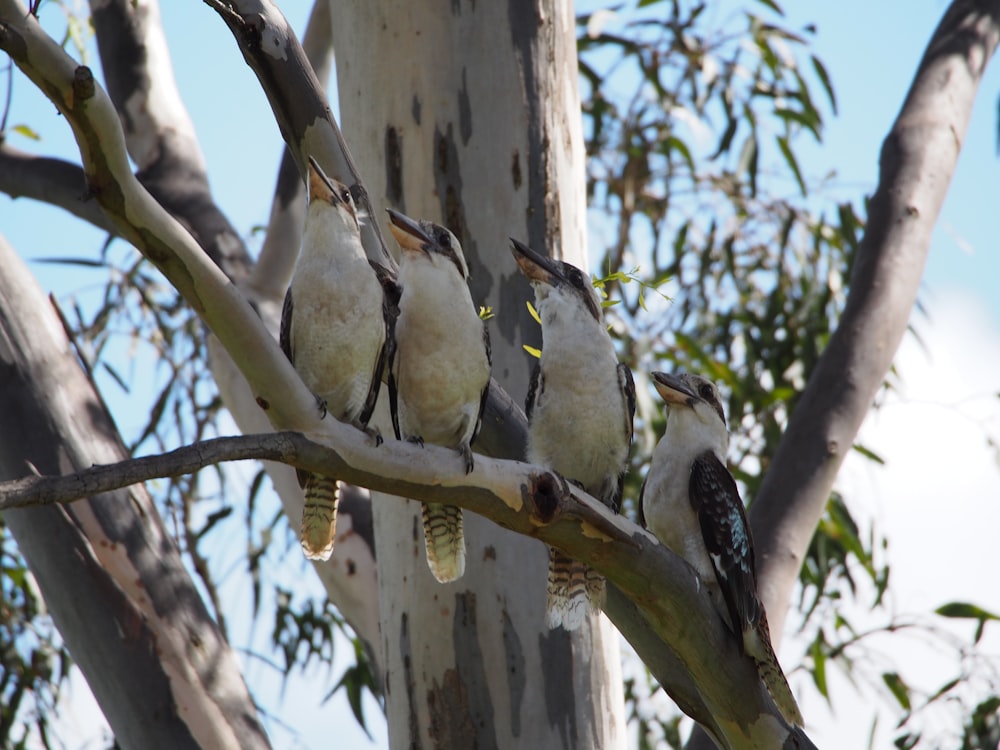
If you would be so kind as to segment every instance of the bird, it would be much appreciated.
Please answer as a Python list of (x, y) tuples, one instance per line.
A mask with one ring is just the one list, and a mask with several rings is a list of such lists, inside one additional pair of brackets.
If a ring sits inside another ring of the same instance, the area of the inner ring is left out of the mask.
[(654, 450), (649, 471), (640, 494), (640, 521), (667, 547), (686, 560), (707, 586), (716, 610), (735, 636), (740, 652), (750, 656), (785, 720), (802, 727), (803, 718), (772, 647), (765, 609), (758, 595), (753, 540), (738, 487), (726, 464), (729, 440), (728, 427), (717, 387), (704, 377), (689, 373), (673, 374), (651, 372), (654, 386), (668, 407), (666, 431)]
[[(283, 305), (279, 337), (280, 346), (306, 385), (316, 396), (321, 418), (329, 414), (364, 431), (378, 445), (382, 440), (378, 430), (369, 426), (382, 381), (390, 335), (390, 322), (381, 284), (363, 249), (358, 212), (348, 187), (326, 176), (313, 158), (308, 159), (308, 205), (299, 257)], [(328, 560), (335, 543), (338, 484), (334, 477), (297, 471), (305, 497), (299, 542), (307, 559)]]
[[(481, 426), (491, 374), (491, 356), (488, 332), (473, 301), (468, 284), (469, 272), (459, 241), (449, 229), (426, 220), (416, 220), (389, 208), (390, 230), (402, 249), (397, 280), (400, 289), (393, 355), (389, 370), (390, 409), (396, 436), (421, 445), (425, 442), (458, 450), (467, 474), (475, 468), (471, 446)], [(465, 550), (462, 508), (424, 502), (422, 511), (427, 563), (433, 575), (441, 584), (456, 580), (465, 573)]]
[[(512, 250), (516, 262), (534, 289), (536, 308), (541, 321), (543, 345), (540, 356), (534, 368), (525, 405), (529, 426), (527, 460), (561, 474), (618, 513), (632, 438), (635, 403), (635, 389), (630, 368), (619, 361), (601, 311), (600, 299), (586, 276), (578, 268), (566, 262), (543, 256), (524, 244), (512, 239)], [(550, 630), (561, 626), (568, 631), (577, 630), (590, 612), (596, 614), (603, 606), (606, 584), (600, 574), (556, 549), (550, 548), (547, 588), (546, 622)]]

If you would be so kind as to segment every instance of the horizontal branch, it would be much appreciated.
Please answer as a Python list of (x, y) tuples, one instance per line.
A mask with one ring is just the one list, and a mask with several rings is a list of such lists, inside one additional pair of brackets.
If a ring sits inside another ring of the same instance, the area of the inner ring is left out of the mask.
[(353, 427), (326, 418), (324, 441), (337, 447), (326, 447), (299, 433), (287, 432), (214, 439), (159, 455), (88, 469), (70, 477), (30, 477), (0, 484), (0, 509), (49, 502), (67, 502), (82, 496), (106, 492), (138, 481), (190, 472), (221, 461), (255, 459), (281, 461), (315, 473), (323, 473), (394, 496), (455, 505), (477, 513), (510, 530), (539, 539), (593, 565), (613, 583), (610, 599), (619, 601), (607, 611), (624, 635), (639, 639), (637, 650), (653, 635), (668, 646), (667, 667), (654, 674), (681, 707), (719, 738), (723, 747), (779, 747), (794, 734), (801, 747), (811, 747), (800, 731), (787, 726), (760, 680), (753, 662), (740, 654), (691, 567), (645, 531), (543, 467), (477, 456), (474, 472), (467, 475), (457, 452), (431, 445), (420, 447), (405, 441), (389, 440), (377, 447)]
[(14, 198), (28, 198), (59, 207), (102, 230), (117, 235), (118, 230), (97, 203), (88, 197), (85, 177), (81, 166), (64, 160), (39, 156), (18, 150), (5, 143), (0, 143), (0, 191)]

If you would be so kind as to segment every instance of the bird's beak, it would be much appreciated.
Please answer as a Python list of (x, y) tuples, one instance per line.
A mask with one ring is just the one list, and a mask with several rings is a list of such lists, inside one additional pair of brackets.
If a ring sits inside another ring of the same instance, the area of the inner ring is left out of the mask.
[(545, 283), (553, 286), (567, 281), (561, 271), (552, 259), (539, 254), (523, 243), (511, 238), (513, 255), (523, 274), (531, 280)]
[(309, 192), (309, 202), (320, 200), (330, 204), (343, 204), (344, 200), (341, 196), (347, 188), (342, 184), (328, 177), (323, 171), (314, 157), (310, 156), (308, 166)]
[(310, 156), (308, 168), (309, 192), (309, 201), (322, 200), (326, 202), (330, 202), (336, 193), (331, 183), (318, 164), (314, 157)]
[(685, 382), (673, 375), (661, 372), (652, 372), (651, 374), (656, 390), (667, 404), (677, 404), (691, 406), (698, 398)]
[(387, 208), (390, 219), (390, 229), (397, 242), (403, 250), (428, 253), (428, 247), (433, 245), (433, 240), (423, 229), (418, 222), (395, 210)]

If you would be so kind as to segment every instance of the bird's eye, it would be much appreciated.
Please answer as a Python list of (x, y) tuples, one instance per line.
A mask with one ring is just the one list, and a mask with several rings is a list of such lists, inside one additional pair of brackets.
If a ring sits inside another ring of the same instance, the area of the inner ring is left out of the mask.
[(707, 400), (711, 400), (714, 395), (712, 386), (708, 384), (702, 384), (699, 388), (699, 394), (703, 399)]
[(350, 205), (352, 197), (348, 189), (345, 188), (342, 192), (340, 196), (341, 199), (345, 204)]
[(443, 247), (450, 247), (450, 238), (447, 232), (443, 231), (439, 233), (438, 240), (439, 244)]

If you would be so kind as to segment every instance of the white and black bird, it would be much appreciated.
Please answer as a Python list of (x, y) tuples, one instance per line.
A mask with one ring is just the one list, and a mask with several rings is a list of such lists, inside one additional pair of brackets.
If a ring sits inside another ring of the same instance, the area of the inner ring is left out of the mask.
[(654, 371), (653, 383), (668, 407), (666, 431), (655, 450), (640, 499), (642, 522), (666, 546), (686, 560), (707, 586), (717, 610), (737, 639), (740, 650), (753, 658), (768, 689), (785, 718), (799, 727), (804, 721), (772, 647), (765, 610), (758, 596), (753, 540), (737, 485), (726, 465), (729, 434), (717, 387), (709, 380), (693, 374), (672, 375)]
[[(307, 387), (316, 395), (321, 412), (363, 430), (378, 443), (382, 442), (378, 431), (368, 426), (378, 395), (386, 358), (389, 322), (382, 287), (362, 247), (358, 214), (348, 187), (325, 176), (311, 157), (308, 172), (309, 200), (300, 254), (284, 302), (280, 327), (280, 345)], [(326, 561), (332, 553), (335, 539), (338, 491), (336, 478), (299, 471), (299, 481), (305, 491), (300, 542), (307, 558)]]
[[(619, 362), (601, 310), (600, 300), (589, 280), (579, 269), (568, 263), (542, 256), (523, 244), (512, 239), (514, 257), (525, 276), (531, 281), (542, 328), (542, 351), (532, 376), (525, 408), (529, 423), (527, 460), (557, 471), (618, 513), (632, 436), (636, 394), (630, 368)], [(589, 614), (601, 611), (606, 585), (599, 573), (551, 547), (547, 591), (547, 625), (575, 631)]]
[[(400, 288), (399, 313), (395, 323), (395, 351), (390, 367), (390, 394), (394, 427), (398, 438), (452, 448), (461, 454), (467, 474), (475, 468), (471, 445), (479, 432), (490, 378), (491, 364), (489, 340), (485, 324), (480, 318), (468, 286), (468, 268), (459, 242), (448, 229), (428, 221), (417, 221), (390, 209), (390, 228), (402, 250), (397, 282)], [(429, 503), (422, 506), (427, 562), (435, 578), (441, 582), (453, 581), (464, 575), (465, 549), (461, 508)]]

